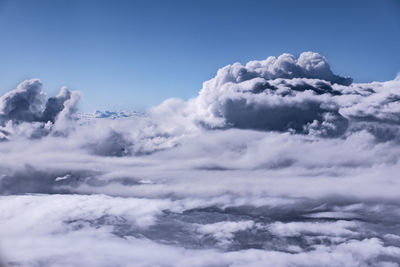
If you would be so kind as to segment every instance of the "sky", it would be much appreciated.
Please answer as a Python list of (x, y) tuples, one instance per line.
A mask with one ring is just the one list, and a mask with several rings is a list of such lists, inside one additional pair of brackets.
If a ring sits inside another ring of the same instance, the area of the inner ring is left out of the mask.
[(287, 52), (297, 56), (304, 51), (316, 51), (327, 58), (334, 72), (340, 75), (353, 77), (355, 82), (385, 81), (393, 79), (400, 70), (400, 1), (393, 0), (335, 1), (170, 1), (77, 1), (73, 0), (31, 1), (0, 1), (0, 93), (4, 94), (25, 79), (39, 78), (43, 83), (44, 91), (54, 96), (62, 85), (82, 92), (81, 111), (90, 112), (98, 109), (143, 111), (171, 97), (186, 99), (196, 97), (204, 81), (211, 79), (220, 67), (237, 62), (245, 63), (255, 59), (260, 60)]
[[(400, 266), (400, 122), (399, 27), (399, 1), (240, 1), (125, 2), (115, 1), (10, 1), (0, 3), (0, 87), (4, 95), (0, 96), (0, 256), (0, 266), (130, 266), (201, 267), (208, 266), (263, 267), (267, 264), (276, 267)], [(93, 115), (80, 113), (92, 112), (97, 109), (146, 111), (146, 116), (125, 112), (97, 112)]]

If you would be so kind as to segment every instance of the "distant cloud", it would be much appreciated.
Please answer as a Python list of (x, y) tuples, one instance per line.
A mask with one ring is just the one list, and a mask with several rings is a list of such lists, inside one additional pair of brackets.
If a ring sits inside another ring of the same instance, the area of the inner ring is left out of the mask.
[(0, 114), (2, 121), (6, 121), (10, 120), (17, 121), (42, 121), (41, 114), (45, 110), (46, 101), (46, 97), (45, 93), (41, 91), (42, 83), (37, 79), (25, 81), (19, 84), (16, 89), (9, 92), (4, 95), (0, 98)]
[(243, 66), (238, 63), (221, 68), (215, 77), (205, 83), (197, 98), (188, 104), (195, 114), (197, 120), (212, 128), (223, 128), (228, 127), (274, 131), (291, 131), (299, 133), (314, 134), (325, 136), (336, 136), (344, 134), (348, 128), (354, 122), (375, 120), (387, 128), (384, 124), (399, 125), (399, 105), (400, 94), (397, 89), (400, 83), (396, 80), (380, 83), (362, 84), (351, 84), (352, 79), (341, 77), (332, 73), (326, 59), (317, 53), (305, 52), (297, 59), (289, 54), (284, 54), (277, 58), (270, 57), (263, 61), (252, 61)]
[[(32, 133), (31, 137), (36, 137), (47, 134), (52, 125), (56, 122), (57, 118), (59, 121), (57, 128), (65, 128), (65, 123), (72, 118), (72, 116), (77, 110), (77, 106), (80, 96), (80, 92), (71, 92), (65, 87), (63, 87), (58, 95), (47, 99), (46, 95), (42, 90), (42, 84), (40, 80), (36, 79), (27, 80), (19, 84), (17, 88), (7, 93), (0, 98), (0, 125), (5, 126), (9, 122), (16, 125), (18, 127), (19, 124), (30, 123), (36, 128)], [(9, 133), (4, 129), (3, 134)]]

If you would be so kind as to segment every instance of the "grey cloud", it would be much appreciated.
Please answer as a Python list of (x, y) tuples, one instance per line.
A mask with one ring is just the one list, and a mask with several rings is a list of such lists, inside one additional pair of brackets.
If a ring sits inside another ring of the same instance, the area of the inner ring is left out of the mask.
[(216, 76), (210, 80), (205, 82), (197, 98), (186, 104), (194, 107), (183, 107), (196, 115), (192, 115), (193, 119), (209, 128), (224, 128), (229, 127), (270, 131), (291, 132), (319, 135), (329, 137), (342, 136), (349, 129), (353, 130), (361, 128), (359, 122), (379, 122), (374, 126), (383, 126), (387, 130), (398, 124), (400, 96), (398, 89), (400, 85), (398, 80), (365, 84), (352, 84), (350, 79), (344, 78), (332, 73), (326, 59), (317, 53), (305, 52), (300, 55), (298, 59), (291, 55), (285, 54), (277, 58), (271, 57), (263, 61), (252, 61), (243, 66), (239, 63), (227, 66), (219, 70)]
[(41, 121), (41, 113), (45, 107), (46, 99), (46, 95), (41, 91), (42, 83), (37, 79), (25, 81), (18, 85), (16, 89), (7, 93), (0, 98), (0, 114), (2, 121), (14, 120), (19, 121)]
[[(32, 127), (32, 137), (39, 137), (48, 134), (50, 129), (58, 119), (58, 132), (62, 128), (64, 131), (67, 126), (65, 124), (72, 119), (72, 115), (77, 111), (77, 106), (80, 96), (79, 92), (71, 92), (65, 87), (61, 88), (60, 93), (56, 96), (47, 99), (46, 95), (42, 90), (42, 84), (40, 80), (37, 79), (27, 80), (19, 84), (16, 89), (7, 93), (0, 98), (0, 122), (4, 128), (7, 124), (7, 122), (11, 122), (16, 128), (20, 124), (24, 124), (26, 129), (27, 123), (31, 123)], [(19, 130), (8, 131), (4, 129), (2, 134), (6, 135)], [(9, 129), (12, 126), (8, 125)]]
[(42, 119), (45, 121), (50, 121), (54, 123), (55, 121), (56, 116), (64, 109), (64, 104), (67, 100), (71, 99), (71, 92), (65, 87), (63, 87), (58, 95), (54, 97), (50, 97), (47, 101), (45, 108), (42, 115)]

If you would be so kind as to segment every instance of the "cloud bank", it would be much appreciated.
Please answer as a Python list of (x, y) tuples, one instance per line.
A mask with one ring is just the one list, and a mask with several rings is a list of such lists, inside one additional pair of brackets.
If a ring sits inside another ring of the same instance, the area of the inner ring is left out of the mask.
[(237, 63), (221, 68), (213, 79), (205, 82), (197, 97), (190, 100), (168, 99), (145, 114), (106, 111), (93, 114), (79, 113), (77, 109), (80, 93), (63, 88), (57, 96), (47, 98), (38, 79), (26, 81), (0, 98), (0, 224), (0, 255), (4, 264), (12, 266), (293, 266), (400, 266), (400, 198), (398, 193), (400, 165), (399, 129), (400, 117), (400, 80), (366, 83), (353, 83), (351, 79), (333, 73), (325, 58), (317, 53), (306, 52), (297, 57), (287, 54), (241, 65)]

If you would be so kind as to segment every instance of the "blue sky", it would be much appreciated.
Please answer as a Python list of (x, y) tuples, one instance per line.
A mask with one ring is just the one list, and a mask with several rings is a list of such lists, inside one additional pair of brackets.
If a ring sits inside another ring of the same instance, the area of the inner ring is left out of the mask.
[(64, 85), (73, 90), (80, 90), (83, 94), (81, 109), (88, 112), (98, 109), (125, 109), (142, 111), (169, 97), (179, 97), (185, 99), (196, 96), (204, 81), (213, 77), (219, 68), (237, 61), (243, 63), (255, 59), (263, 59), (271, 55), (278, 56), (285, 51), (297, 55), (303, 51), (316, 51), (327, 57), (334, 72), (353, 77), (356, 82), (391, 80), (400, 70), (400, 0), (322, 1), (255, 1), (90, 1), (60, 0), (38, 1), (0, 1), (0, 93), (4, 93), (25, 79), (40, 78), (44, 84), (44, 90), (50, 95), (56, 94), (60, 87)]

